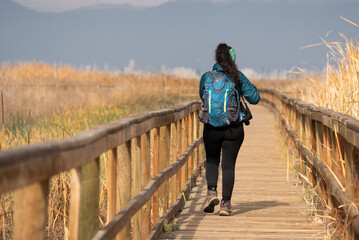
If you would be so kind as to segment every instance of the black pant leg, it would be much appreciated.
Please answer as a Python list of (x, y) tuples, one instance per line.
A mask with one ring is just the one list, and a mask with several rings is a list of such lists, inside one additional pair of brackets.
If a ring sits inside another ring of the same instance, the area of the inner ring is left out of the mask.
[(235, 165), (238, 153), (244, 139), (243, 124), (238, 126), (232, 127), (226, 130), (224, 139), (222, 147), (222, 196), (224, 200), (230, 200), (232, 195), (234, 185), (235, 177)]
[(205, 124), (203, 135), (204, 142), (206, 154), (206, 177), (208, 190), (209, 189), (217, 188), (218, 174), (218, 168), (220, 161), (220, 156), (222, 145), (223, 137), (224, 133), (223, 130), (206, 125)]

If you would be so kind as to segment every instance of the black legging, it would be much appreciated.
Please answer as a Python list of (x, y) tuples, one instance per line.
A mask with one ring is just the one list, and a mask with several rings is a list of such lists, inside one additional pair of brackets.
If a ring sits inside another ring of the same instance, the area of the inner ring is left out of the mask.
[(243, 124), (233, 125), (225, 127), (214, 127), (205, 123), (203, 135), (206, 153), (206, 176), (208, 189), (217, 189), (218, 169), (220, 161), (220, 154), (222, 149), (222, 194), (223, 200), (230, 200), (231, 198), (234, 184), (235, 174), (235, 165), (238, 152), (242, 144), (244, 137)]

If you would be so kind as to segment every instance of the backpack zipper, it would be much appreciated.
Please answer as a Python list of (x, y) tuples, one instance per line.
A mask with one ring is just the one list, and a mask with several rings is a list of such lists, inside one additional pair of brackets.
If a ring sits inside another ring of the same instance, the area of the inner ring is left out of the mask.
[(211, 90), (209, 90), (209, 100), (208, 98), (209, 106), (209, 113), (211, 113)]
[(224, 101), (224, 112), (226, 112), (226, 106), (227, 108), (226, 104), (227, 100), (226, 102), (227, 96), (229, 89), (226, 89)]

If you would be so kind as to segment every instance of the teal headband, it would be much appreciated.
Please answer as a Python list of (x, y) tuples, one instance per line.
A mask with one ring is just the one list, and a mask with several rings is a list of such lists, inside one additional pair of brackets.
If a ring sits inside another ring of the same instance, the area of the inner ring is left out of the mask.
[(229, 51), (230, 54), (233, 61), (234, 63), (236, 60), (236, 54), (233, 48), (232, 47)]

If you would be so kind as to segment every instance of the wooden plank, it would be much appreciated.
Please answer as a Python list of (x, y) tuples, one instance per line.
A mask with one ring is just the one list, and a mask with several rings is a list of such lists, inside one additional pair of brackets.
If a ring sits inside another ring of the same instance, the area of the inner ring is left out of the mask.
[(354, 165), (354, 160), (353, 155), (354, 151), (353, 150), (353, 146), (345, 141), (344, 144), (344, 151), (343, 156), (344, 154), (345, 168), (345, 183), (347, 183), (345, 187), (345, 191), (350, 199), (354, 201), (354, 186), (355, 185), (351, 184), (355, 182), (355, 180), (356, 173), (354, 173), (355, 166)]
[[(181, 135), (181, 153), (182, 155), (185, 151), (188, 145), (187, 144), (187, 136), (186, 132), (187, 126), (187, 118), (183, 118), (181, 121), (181, 128), (182, 126)], [(181, 170), (181, 183), (180, 188), (181, 190), (184, 188), (186, 181), (187, 173), (187, 169), (185, 165)]]
[[(171, 125), (170, 136), (170, 164), (173, 164), (177, 159), (177, 130), (176, 123), (172, 123)], [(176, 175), (169, 179), (169, 206), (171, 206), (176, 200), (176, 198), (178, 194), (177, 189), (176, 179), (177, 173)]]
[[(132, 139), (131, 140), (131, 199), (135, 198), (137, 194), (141, 191), (141, 174), (140, 147), (141, 141), (140, 137), (136, 137)], [(134, 216), (132, 220), (133, 225), (132, 238), (136, 240), (140, 240), (141, 238), (141, 210), (134, 215)]]
[(118, 213), (112, 221), (97, 233), (93, 240), (107, 239), (111, 239), (126, 225), (133, 215), (135, 215), (138, 210), (149, 200), (154, 193), (161, 185), (163, 183), (178, 172), (188, 159), (188, 158), (199, 145), (203, 142), (202, 138), (192, 143), (192, 144), (182, 156), (178, 160), (178, 161), (162, 171), (154, 178), (150, 182), (138, 195), (127, 204), (125, 208)]
[(81, 169), (81, 191), (80, 200), (79, 223), (79, 240), (84, 240), (91, 239), (95, 235), (98, 230), (99, 226), (99, 173), (100, 175), (99, 162), (100, 160), (99, 157), (85, 165)]
[[(118, 175), (117, 176), (117, 197), (116, 212), (121, 212), (129, 202), (131, 198), (131, 142), (129, 141), (119, 146), (119, 158), (117, 168)], [(130, 221), (128, 221), (127, 224), (116, 237), (116, 240), (130, 239)]]
[(85, 240), (90, 239), (95, 235), (99, 227), (99, 158), (96, 159), (85, 165), (81, 169), (77, 169), (72, 172), (72, 181), (74, 192), (72, 192), (70, 211), (70, 231), (71, 239)]
[(117, 182), (116, 184), (117, 173), (116, 169), (117, 163), (117, 148), (115, 148), (107, 152), (108, 163), (108, 167), (106, 168), (107, 174), (107, 223), (112, 220), (116, 213), (116, 196)]
[[(176, 142), (176, 160), (181, 156), (182, 152), (182, 121), (180, 120), (181, 121), (177, 121), (176, 126), (177, 137)], [(176, 193), (180, 193), (182, 189), (181, 188), (181, 170), (176, 173)]]
[[(352, 221), (351, 226), (356, 236), (359, 236), (359, 219), (356, 218), (357, 215), (359, 215), (357, 208), (349, 207), (353, 205), (352, 204), (348, 197), (342, 190), (342, 188), (334, 178), (331, 173), (328, 169), (326, 165), (321, 162), (318, 158), (314, 156), (312, 152), (297, 139), (294, 131), (290, 128), (288, 124), (286, 124), (286, 129), (290, 136), (296, 143), (297, 148), (302, 152), (311, 163), (313, 167), (313, 169), (319, 172), (321, 176), (324, 180), (327, 185), (328, 191), (330, 191), (332, 195), (341, 206), (341, 210), (344, 210), (348, 217), (349, 221)], [(343, 140), (342, 142), (339, 136), (340, 150), (344, 145)]]
[[(148, 132), (142, 135), (141, 136), (141, 189), (144, 189), (149, 182), (151, 178), (151, 169), (150, 142), (150, 132)], [(141, 211), (141, 239), (145, 239), (148, 235), (150, 233), (151, 227), (151, 205), (149, 200), (142, 208)]]
[(40, 239), (45, 239), (45, 229), (47, 222), (47, 197), (49, 190), (48, 181), (42, 181), (19, 189), (15, 192), (14, 223), (14, 228), (13, 232), (14, 236), (13, 240), (18, 240), (27, 239), (31, 240)]
[[(153, 141), (152, 145), (153, 147), (152, 170), (152, 178), (154, 178), (158, 175), (159, 171), (159, 165), (158, 167), (159, 161), (159, 130), (160, 129), (156, 128), (152, 130), (153, 134), (153, 140), (151, 139)], [(152, 208), (152, 222), (155, 223), (157, 222), (159, 218), (158, 216), (159, 212), (158, 199), (158, 191), (157, 191), (153, 194), (151, 202)]]
[[(199, 115), (197, 111), (193, 113), (193, 141), (197, 139), (198, 138), (198, 134), (199, 128), (198, 129), (199, 123)], [(197, 166), (199, 162), (198, 159), (198, 150), (197, 148), (194, 152), (193, 157), (193, 166)]]
[[(171, 237), (181, 239), (221, 239), (255, 238), (262, 239), (323, 239), (325, 232), (324, 225), (313, 224), (310, 217), (305, 215), (313, 210), (301, 200), (302, 189), (294, 186), (292, 181), (289, 185), (286, 178), (286, 168), (281, 153), (279, 143), (277, 146), (278, 136), (267, 125), (275, 122), (272, 115), (264, 113), (260, 114), (256, 109), (262, 106), (256, 106), (252, 108), (256, 118), (252, 120), (251, 127), (246, 128), (246, 139), (239, 153), (236, 166), (236, 179), (232, 199), (232, 206), (233, 214), (229, 217), (218, 216), (220, 207), (216, 206), (214, 214), (203, 213), (203, 206), (206, 195), (206, 183), (204, 174), (199, 178), (187, 200), (186, 204), (174, 224), (180, 228), (172, 232), (162, 234), (160, 239), (171, 239)], [(221, 176), (219, 176), (218, 196), (222, 193)], [(262, 151), (267, 153), (264, 162)], [(251, 159), (250, 164), (247, 159)]]
[(158, 238), (163, 231), (165, 222), (170, 222), (175, 216), (185, 203), (185, 200), (183, 196), (185, 196), (185, 198), (187, 198), (190, 191), (190, 187), (192, 186), (192, 179), (188, 180), (183, 190), (183, 194), (182, 191), (178, 196), (175, 203), (171, 206), (169, 210), (161, 217), (154, 227), (147, 239), (148, 240), (153, 240), (158, 239)]
[[(163, 126), (160, 128), (159, 143), (159, 171), (163, 170), (169, 166), (170, 156), (170, 135), (169, 130), (170, 132), (170, 126)], [(168, 182), (165, 182), (159, 189), (159, 215), (162, 216), (167, 210), (169, 206), (168, 205), (169, 198), (168, 194), (169, 190), (169, 186)]]
[(81, 168), (76, 168), (71, 170), (71, 196), (70, 203), (69, 224), (70, 240), (78, 240), (79, 238), (79, 230), (80, 210), (81, 188)]
[(316, 154), (317, 158), (321, 161), (323, 161), (323, 124), (320, 122), (316, 121), (315, 124), (315, 128), (316, 150)]
[[(359, 160), (358, 162), (359, 156), (359, 149), (354, 147), (353, 148), (353, 156), (354, 164), (353, 169), (355, 177), (356, 176), (358, 176), (359, 174)], [(357, 206), (359, 203), (359, 178), (357, 177), (353, 183), (354, 187), (354, 191), (353, 201)]]
[(83, 165), (88, 163), (103, 153), (120, 145), (135, 137), (147, 132), (156, 127), (170, 124), (176, 120), (175, 118), (180, 115), (185, 115), (196, 109), (200, 109), (200, 105), (199, 101), (193, 101), (171, 109), (156, 111), (124, 119), (117, 120), (110, 123), (92, 128), (68, 138), (51, 142), (32, 144), (26, 146), (0, 152), (0, 193), (7, 192), (32, 183), (49, 179), (54, 175)]
[[(193, 138), (193, 113), (191, 113), (188, 115), (187, 122), (188, 130), (187, 134), (188, 134), (187, 138), (187, 142), (188, 146), (192, 144)], [(188, 170), (187, 176), (190, 177), (192, 173), (193, 163), (193, 158), (191, 155), (188, 161), (188, 167), (187, 172)]]

